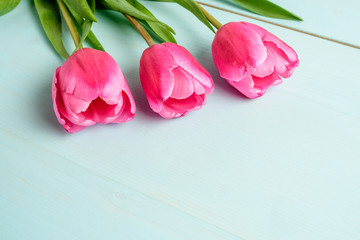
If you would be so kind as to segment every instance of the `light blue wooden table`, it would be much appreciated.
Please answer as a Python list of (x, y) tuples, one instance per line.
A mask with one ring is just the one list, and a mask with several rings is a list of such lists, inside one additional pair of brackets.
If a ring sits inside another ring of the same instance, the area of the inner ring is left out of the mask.
[[(179, 239), (212, 240), (360, 240), (360, 50), (213, 8), (205, 8), (224, 23), (230, 21), (249, 21), (264, 27), (281, 38), (296, 50), (300, 59), (300, 66), (291, 77), (259, 99), (250, 100), (243, 97), (220, 78), (212, 61), (210, 49), (213, 34), (189, 13), (170, 3), (144, 3), (162, 20), (174, 27), (179, 43), (187, 48), (212, 74), (216, 87), (203, 109), (179, 119), (165, 120), (150, 111), (140, 84), (138, 72), (139, 59), (146, 44), (132, 27), (117, 13), (110, 17), (97, 13), (98, 22), (93, 28), (108, 52), (114, 57), (123, 70), (136, 101), (138, 110), (134, 121), (117, 125), (94, 126), (72, 135), (67, 134), (58, 123), (52, 110), (51, 87), (53, 71), (64, 62), (54, 52), (44, 36), (31, 2), (23, 0), (16, 10), (0, 18), (0, 240), (29, 239), (67, 239), (175, 240)], [(275, 0), (305, 19), (302, 23), (279, 20), (269, 20), (275, 23), (360, 46), (358, 1), (344, 0), (339, 7), (336, 1), (293, 1)], [(208, 0), (204, 2), (244, 13), (228, 4)], [(70, 37), (66, 36), (67, 45), (71, 46)]]

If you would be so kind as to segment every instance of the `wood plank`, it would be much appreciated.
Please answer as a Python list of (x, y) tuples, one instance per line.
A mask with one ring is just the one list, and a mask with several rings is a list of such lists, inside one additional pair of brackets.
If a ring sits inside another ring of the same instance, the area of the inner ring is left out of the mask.
[[(306, 240), (359, 239), (358, 223), (360, 219), (359, 141), (360, 129), (360, 116), (358, 83), (360, 52), (350, 48), (266, 24), (257, 23), (280, 37), (299, 53), (300, 66), (291, 77), (259, 99), (247, 100), (220, 78), (212, 62), (210, 49), (213, 33), (196, 21), (191, 14), (171, 4), (146, 3), (158, 17), (174, 27), (179, 43), (189, 49), (213, 76), (216, 88), (204, 108), (185, 117), (168, 121), (151, 112), (141, 89), (138, 73), (139, 59), (146, 44), (129, 25), (122, 24), (123, 19), (114, 14), (110, 18), (98, 13), (99, 24), (94, 24), (94, 29), (107, 50), (121, 66), (136, 100), (138, 110), (134, 121), (117, 125), (94, 126), (72, 135), (67, 134), (57, 122), (52, 110), (50, 87), (54, 70), (63, 63), (52, 50), (39, 28), (40, 24), (30, 2), (23, 0), (18, 9), (0, 19), (2, 38), (0, 48), (0, 179), (0, 239), (166, 239), (221, 239)], [(210, 9), (222, 21), (247, 20), (234, 15)], [(71, 43), (67, 35), (66, 42)]]
[[(357, 10), (360, 6), (358, 1), (354, 0), (345, 0), (340, 3), (337, 1), (331, 1), (321, 0), (317, 1), (305, 0), (299, 1), (273, 0), (272, 2), (277, 4), (301, 17), (304, 21), (300, 22), (285, 20), (269, 18), (261, 16), (243, 9), (231, 1), (233, 0), (202, 0), (201, 2), (212, 5), (232, 11), (268, 21), (288, 27), (294, 28), (298, 30), (302, 31), (350, 44), (360, 47), (360, 33), (356, 30), (360, 21), (360, 16)], [(234, 19), (231, 21), (239, 21)]]

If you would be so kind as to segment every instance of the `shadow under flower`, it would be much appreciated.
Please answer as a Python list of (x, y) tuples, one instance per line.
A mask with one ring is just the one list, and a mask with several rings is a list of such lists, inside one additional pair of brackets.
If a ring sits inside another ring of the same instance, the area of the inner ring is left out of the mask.
[(49, 79), (49, 83), (38, 89), (38, 91), (39, 91), (34, 100), (35, 104), (31, 105), (36, 107), (36, 109), (34, 109), (34, 114), (35, 112), (39, 116), (37, 120), (38, 120), (37, 125), (41, 125), (43, 129), (43, 130), (47, 131), (52, 130), (50, 131), (55, 131), (59, 133), (66, 134), (66, 132), (63, 128), (59, 123), (56, 117), (53, 109), (52, 96), (51, 90), (52, 82), (50, 77)]
[(124, 71), (125, 78), (126, 78), (130, 89), (135, 101), (137, 109), (137, 111), (135, 115), (135, 119), (142, 118), (146, 117), (146, 121), (167, 121), (161, 117), (151, 109), (148, 102), (145, 94), (142, 88), (139, 75), (139, 70), (136, 68), (131, 69), (133, 70), (128, 71)]

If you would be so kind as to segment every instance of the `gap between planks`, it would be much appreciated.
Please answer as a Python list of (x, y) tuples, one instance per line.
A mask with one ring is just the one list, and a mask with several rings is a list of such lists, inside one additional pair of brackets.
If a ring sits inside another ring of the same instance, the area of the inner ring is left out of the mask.
[(299, 30), (295, 28), (290, 27), (275, 23), (269, 21), (254, 17), (250, 16), (240, 13), (223, 8), (219, 7), (209, 4), (201, 2), (198, 2), (199, 4), (219, 10), (238, 15), (255, 20), (280, 27), (293, 31), (308, 35), (325, 40), (329, 41), (346, 46), (360, 50), (360, 46), (355, 45), (347, 43), (333, 39), (305, 31)]

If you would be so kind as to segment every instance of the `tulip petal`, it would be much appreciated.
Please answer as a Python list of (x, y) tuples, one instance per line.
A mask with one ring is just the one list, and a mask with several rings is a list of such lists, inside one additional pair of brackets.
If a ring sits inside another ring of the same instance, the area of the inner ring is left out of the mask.
[(172, 72), (174, 76), (174, 85), (172, 93), (170, 97), (172, 98), (179, 99), (184, 99), (188, 97), (194, 93), (194, 87), (192, 81), (188, 78), (192, 77), (180, 67), (177, 67), (172, 70)]
[(212, 46), (212, 50), (214, 62), (220, 73), (223, 78), (233, 81), (238, 81), (243, 78), (246, 73), (248, 65), (255, 68), (263, 64), (267, 56), (267, 52), (260, 35), (250, 27), (249, 27), (241, 22), (230, 22), (221, 27), (216, 34)]
[(119, 94), (123, 86), (122, 85), (125, 80), (121, 71), (115, 60), (107, 53), (92, 49), (84, 48), (77, 51), (72, 55), (68, 59), (61, 67), (60, 73), (61, 82), (59, 83), (61, 91), (73, 95), (79, 99), (87, 101), (91, 101), (95, 99), (99, 96), (107, 98)]
[(178, 99), (170, 98), (163, 103), (168, 107), (172, 107), (170, 108), (176, 109), (180, 111), (193, 109), (197, 104), (198, 103), (198, 99), (195, 97), (198, 95), (193, 94), (193, 95), (185, 99)]
[(162, 44), (167, 48), (167, 49), (172, 56), (175, 62), (182, 68), (208, 89), (209, 89), (207, 94), (211, 93), (214, 87), (213, 81), (210, 74), (208, 72), (192, 55), (188, 50), (181, 46), (168, 42)]
[[(266, 60), (267, 54), (266, 48), (263, 44), (261, 37), (254, 29), (248, 26), (242, 22), (238, 23), (234, 22), (235, 23), (230, 23), (228, 32), (231, 34), (234, 39), (238, 40), (229, 42), (230, 44), (234, 45), (237, 53), (241, 55), (244, 61), (248, 64), (253, 67), (257, 67), (261, 65)], [(235, 26), (234, 28), (231, 28), (231, 24)]]
[(212, 49), (214, 62), (219, 71), (220, 75), (224, 78), (235, 88), (249, 98), (254, 98), (262, 96), (270, 86), (278, 85), (282, 82), (281, 77), (285, 78), (290, 76), (299, 64), (298, 58), (295, 51), (275, 36), (259, 26), (245, 22), (234, 22), (223, 25), (217, 32), (212, 45)]
[(164, 46), (159, 44), (155, 44), (144, 51), (140, 60), (140, 75), (141, 83), (145, 93), (148, 98), (157, 99), (160, 101), (163, 101), (170, 97), (174, 86), (174, 77), (170, 69), (177, 67), (177, 63), (173, 59), (171, 55)]
[(104, 100), (99, 97), (94, 100), (93, 100), (84, 114), (89, 119), (93, 120), (93, 121), (101, 124), (105, 124), (109, 122), (107, 119), (114, 116), (115, 114), (115, 109), (117, 105), (111, 105), (107, 104)]
[(150, 106), (153, 111), (165, 118), (170, 118), (184, 116), (189, 112), (200, 108), (206, 101), (205, 93), (207, 94), (213, 91), (214, 85), (210, 75), (185, 48), (172, 43), (164, 43), (160, 45), (156, 44), (145, 50), (140, 61), (140, 75), (141, 83)]
[[(268, 76), (261, 78), (254, 76), (252, 76), (254, 84), (254, 87), (257, 88), (262, 89), (266, 89), (271, 86), (277, 85), (281, 83), (281, 78), (275, 73)], [(279, 81), (280, 79), (280, 83)]]
[(128, 105), (130, 113), (134, 116), (136, 111), (136, 105), (133, 97), (126, 81), (124, 81), (123, 88), (122, 92), (117, 96), (114, 96), (110, 98), (106, 98), (102, 97), (103, 100), (108, 104), (117, 104), (117, 108), (116, 106), (115, 111), (116, 116), (112, 119), (115, 119), (119, 117), (124, 108), (123, 105), (126, 104)]
[(214, 88), (215, 87), (211, 87), (209, 88), (203, 85), (192, 76), (190, 75), (191, 77), (188, 78), (192, 81), (194, 88), (194, 90), (195, 94), (199, 95), (204, 94), (209, 94), (213, 92)]
[(231, 85), (247, 97), (250, 98), (256, 98), (262, 96), (266, 91), (266, 89), (255, 88), (254, 83), (252, 76), (248, 73), (247, 73), (244, 78), (239, 81), (229, 81), (227, 82)]
[(275, 67), (275, 71), (282, 77), (287, 78), (291, 76), (294, 70), (298, 65), (298, 61), (292, 62), (289, 59), (285, 53), (282, 49), (278, 48), (276, 44), (272, 42), (265, 42), (265, 44), (269, 52), (274, 60)]
[[(88, 126), (94, 125), (97, 122), (101, 124), (106, 124), (120, 118), (123, 114), (124, 108), (128, 109), (132, 114), (132, 118), (125, 116), (126, 119), (131, 120), (135, 114), (136, 108), (132, 95), (121, 70), (114, 59), (108, 54), (104, 52), (85, 48), (77, 51), (60, 67), (55, 72), (53, 83), (53, 93), (54, 111), (59, 121), (69, 133), (79, 131)], [(123, 97), (123, 92), (126, 96), (126, 102), (127, 106), (124, 106)]]
[[(296, 52), (289, 46), (277, 37), (263, 28), (254, 24), (243, 22), (245, 24), (259, 32), (265, 45), (268, 43), (275, 44), (278, 49), (276, 51), (274, 47), (270, 47), (281, 55), (285, 55), (287, 57), (282, 57), (284, 58), (289, 62), (288, 71), (289, 72), (284, 72), (286, 76), (281, 76), (284, 77), (290, 77), (293, 71), (299, 64), (299, 60)], [(282, 53), (279, 52), (280, 49)]]
[(63, 112), (66, 112), (59, 89), (58, 82), (58, 74), (60, 69), (58, 68), (57, 68), (54, 75), (52, 87), (52, 94), (53, 106), (55, 114), (59, 122), (65, 129), (67, 131), (70, 133), (74, 133), (79, 131), (85, 128), (85, 126), (83, 126), (77, 125), (69, 121), (63, 114)]
[(91, 102), (86, 101), (81, 99), (79, 99), (72, 95), (65, 93), (64, 92), (63, 97), (64, 103), (67, 105), (74, 114), (80, 113), (86, 111), (86, 110), (89, 106)]
[[(65, 93), (61, 93), (61, 96), (64, 103), (64, 106), (65, 112), (62, 113), (67, 117), (67, 119), (75, 124), (86, 126), (90, 126), (96, 123), (90, 116), (90, 118), (86, 115), (84, 115), (84, 112), (88, 109), (91, 102), (87, 102), (83, 100), (80, 100), (69, 94)], [(76, 104), (72, 103), (76, 101), (78, 104), (79, 109), (74, 109), (74, 106), (71, 109), (71, 106)]]
[(206, 98), (205, 94), (199, 95), (194, 94), (189, 97), (185, 99), (180, 99), (182, 100), (170, 98), (166, 101), (164, 103), (163, 108), (159, 113), (162, 117), (167, 118), (179, 117), (184, 116), (190, 112), (191, 111), (200, 109), (202, 105), (206, 104)]
[(267, 57), (263, 64), (256, 68), (248, 67), (248, 70), (251, 75), (262, 78), (270, 75), (274, 72), (276, 59), (274, 59), (273, 55), (269, 49), (267, 49)]
[(86, 118), (98, 123), (103, 124), (112, 123), (110, 122), (117, 123), (121, 123), (133, 119), (135, 114), (136, 108), (132, 99), (132, 102), (129, 97), (125, 91), (120, 94), (121, 96), (120, 100), (118, 100), (117, 104), (109, 104), (106, 99), (98, 98), (92, 101), (88, 108), (83, 114)]
[(131, 99), (124, 91), (122, 95), (123, 97), (123, 102), (121, 111), (119, 111), (118, 117), (113, 120), (112, 121), (112, 122), (117, 123), (121, 123), (129, 121), (133, 119), (135, 114), (135, 110), (131, 107), (136, 105), (132, 104)]
[(270, 55), (271, 55), (274, 62), (276, 72), (280, 74), (284, 74), (287, 70), (287, 67), (289, 64), (288, 58), (283, 51), (276, 46), (273, 42), (265, 42), (265, 46), (266, 46)]

